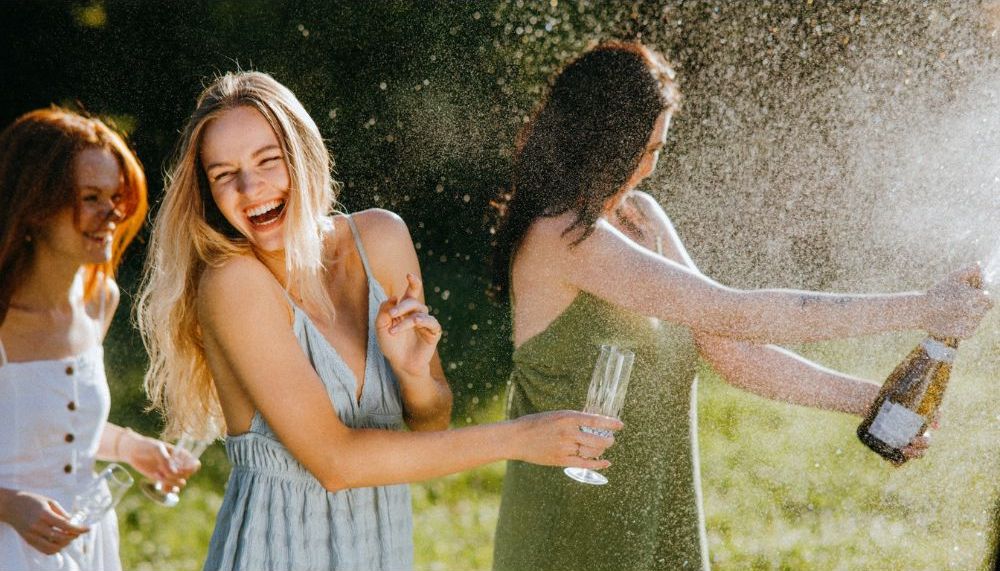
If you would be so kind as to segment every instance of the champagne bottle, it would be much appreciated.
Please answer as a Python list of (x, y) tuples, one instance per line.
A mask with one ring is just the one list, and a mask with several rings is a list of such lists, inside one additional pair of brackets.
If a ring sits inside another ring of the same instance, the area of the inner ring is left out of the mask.
[(866, 418), (858, 428), (857, 433), (862, 442), (884, 458), (897, 465), (904, 463), (906, 459), (901, 450), (917, 436), (923, 433), (940, 405), (950, 374), (958, 343), (957, 339), (928, 336), (897, 366), (884, 383)]

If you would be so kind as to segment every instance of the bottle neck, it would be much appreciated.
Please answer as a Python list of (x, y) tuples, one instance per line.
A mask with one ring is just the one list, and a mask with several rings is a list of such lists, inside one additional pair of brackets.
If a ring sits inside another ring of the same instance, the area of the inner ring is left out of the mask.
[(929, 357), (935, 360), (948, 363), (953, 363), (958, 345), (958, 339), (953, 337), (947, 337), (929, 336), (922, 341), (921, 345)]

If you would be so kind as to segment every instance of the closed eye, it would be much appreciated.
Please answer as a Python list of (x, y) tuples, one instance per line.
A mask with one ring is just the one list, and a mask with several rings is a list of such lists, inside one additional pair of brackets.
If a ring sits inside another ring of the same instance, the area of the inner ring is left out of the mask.
[(212, 182), (219, 182), (231, 179), (235, 175), (235, 171), (225, 171), (220, 173), (215, 174), (213, 178), (212, 177)]

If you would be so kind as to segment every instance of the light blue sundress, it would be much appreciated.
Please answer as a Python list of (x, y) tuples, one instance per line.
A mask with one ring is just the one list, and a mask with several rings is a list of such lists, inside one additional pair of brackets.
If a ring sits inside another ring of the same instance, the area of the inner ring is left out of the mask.
[[(233, 466), (209, 548), (204, 570), (285, 571), (399, 571), (413, 568), (412, 509), (408, 484), (348, 489), (331, 494), (290, 454), (257, 411), (248, 432), (226, 438), (226, 452)], [(365, 378), (360, 400), (356, 400), (356, 381), (352, 371), (301, 309), (293, 304), (295, 335), (322, 381), (341, 421), (353, 428), (402, 429), (403, 423), (399, 384), (378, 345), (375, 333), (375, 315), (387, 296), (373, 275), (355, 224), (348, 215), (347, 219), (367, 275), (369, 292), (368, 331)]]

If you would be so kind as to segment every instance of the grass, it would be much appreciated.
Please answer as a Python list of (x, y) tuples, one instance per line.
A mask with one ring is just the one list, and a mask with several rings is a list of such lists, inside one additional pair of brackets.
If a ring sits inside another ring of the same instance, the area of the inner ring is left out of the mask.
[[(859, 419), (771, 402), (732, 388), (707, 371), (702, 373), (699, 391), (700, 438), (706, 517), (714, 571), (760, 570), (831, 571), (847, 570), (970, 571), (983, 570), (1000, 471), (1000, 411), (989, 398), (1000, 390), (994, 368), (963, 368), (960, 360), (944, 403), (941, 429), (935, 433), (928, 457), (894, 469), (863, 447), (853, 434)], [(489, 570), (503, 465), (499, 464), (413, 486), (417, 569), (426, 571)], [(221, 498), (226, 469), (221, 445), (206, 453), (206, 468), (183, 493), (181, 505), (171, 510), (155, 506), (138, 493), (130, 493), (118, 511), (122, 526), (122, 556), (126, 569), (199, 570)], [(854, 354), (855, 373), (887, 371), (907, 347), (876, 352), (860, 342), (814, 347), (809, 354), (826, 363), (836, 362), (837, 355)], [(497, 405), (480, 412), (478, 423), (500, 417)]]

